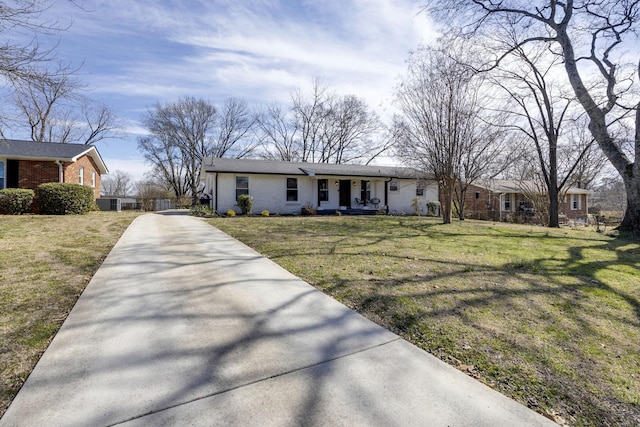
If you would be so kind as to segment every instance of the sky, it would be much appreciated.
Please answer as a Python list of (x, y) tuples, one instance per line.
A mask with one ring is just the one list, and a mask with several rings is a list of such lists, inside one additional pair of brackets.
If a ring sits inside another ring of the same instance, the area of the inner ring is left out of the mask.
[(57, 0), (41, 17), (69, 28), (56, 36), (58, 57), (81, 67), (77, 75), (87, 87), (89, 99), (108, 105), (124, 124), (125, 138), (99, 141), (96, 145), (110, 171), (123, 170), (140, 180), (148, 167), (137, 147), (137, 138), (147, 133), (140, 122), (142, 115), (157, 103), (172, 102), (183, 96), (191, 96), (219, 104), (229, 97), (242, 98), (255, 106), (273, 102), (288, 103), (291, 92), (298, 89), (308, 91), (316, 78), (340, 94), (352, 94), (362, 98), (383, 117), (391, 107), (394, 87), (405, 69), (409, 51), (436, 38), (436, 27), (420, 9), (426, 0), (201, 0)]

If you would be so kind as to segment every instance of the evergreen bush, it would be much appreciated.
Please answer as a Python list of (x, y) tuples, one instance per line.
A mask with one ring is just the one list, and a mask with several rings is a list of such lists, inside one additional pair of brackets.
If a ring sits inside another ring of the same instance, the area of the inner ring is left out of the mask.
[(29, 212), (34, 199), (35, 193), (32, 189), (22, 189), (10, 188), (6, 189), (0, 190), (0, 214), (19, 215)]
[(40, 210), (42, 214), (58, 215), (73, 214), (86, 214), (94, 208), (94, 193), (92, 188), (78, 184), (72, 183), (45, 183), (38, 186), (38, 195), (40, 202)]

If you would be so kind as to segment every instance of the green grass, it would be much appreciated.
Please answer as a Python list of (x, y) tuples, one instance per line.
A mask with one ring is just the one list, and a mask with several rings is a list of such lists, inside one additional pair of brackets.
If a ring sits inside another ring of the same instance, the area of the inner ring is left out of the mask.
[(55, 334), (96, 270), (128, 225), (140, 213), (126, 212), (93, 212), (86, 215), (54, 216), (0, 216), (0, 415), (1, 417)]
[(574, 426), (640, 425), (640, 241), (615, 235), (603, 235), (589, 229), (547, 229), (539, 227), (472, 221), (443, 225), (432, 219), (409, 217), (242, 217), (209, 219), (210, 223), (238, 238), (300, 277), (376, 322), (458, 368), (537, 411)]

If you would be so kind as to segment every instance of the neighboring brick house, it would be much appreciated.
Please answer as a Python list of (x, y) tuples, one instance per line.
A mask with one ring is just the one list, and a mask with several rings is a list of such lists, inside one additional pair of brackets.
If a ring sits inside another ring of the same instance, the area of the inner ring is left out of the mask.
[(52, 143), (43, 143), (27, 141), (7, 140), (0, 140), (0, 189), (7, 188), (24, 188), (36, 190), (41, 183), (54, 182), (77, 183), (93, 188), (95, 198), (100, 197), (101, 183), (101, 175), (109, 173), (96, 147), (91, 145)]
[[(505, 221), (521, 217), (533, 216), (533, 206), (526, 194), (531, 194), (534, 187), (532, 183), (513, 180), (479, 180), (468, 188), (465, 198), (465, 207), (466, 217), (471, 218), (487, 220)], [(562, 195), (559, 206), (559, 214), (570, 220), (587, 220), (588, 206), (588, 196), (593, 192), (589, 190), (571, 187)]]

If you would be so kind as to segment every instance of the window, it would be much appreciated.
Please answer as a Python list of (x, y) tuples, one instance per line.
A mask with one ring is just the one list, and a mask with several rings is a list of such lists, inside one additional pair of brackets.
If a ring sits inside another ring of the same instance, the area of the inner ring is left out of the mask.
[(329, 179), (322, 179), (318, 180), (318, 201), (321, 202), (326, 201), (324, 202), (329, 201), (328, 180)]
[(504, 194), (504, 211), (510, 211), (511, 209), (511, 194), (507, 193), (508, 194)]
[(286, 199), (288, 202), (293, 201), (298, 201), (298, 179), (296, 178), (287, 178), (286, 183)]
[(392, 191), (398, 191), (398, 185), (397, 180), (391, 180), (389, 183), (389, 190)]
[(416, 196), (424, 196), (424, 182), (422, 181), (417, 181), (416, 184)]
[(580, 195), (576, 194), (572, 194), (574, 195), (571, 195), (571, 209), (574, 210), (580, 210), (581, 208), (580, 199)]
[(78, 182), (79, 184), (84, 185), (84, 168), (82, 167), (79, 168), (79, 173)]
[(91, 187), (94, 188), (96, 187), (96, 172), (92, 170), (91, 173)]
[(5, 188), (5, 163), (2, 161), (0, 161), (0, 190)]
[(364, 180), (362, 181), (361, 182), (361, 200), (363, 200), (365, 204), (366, 203), (370, 200), (371, 196), (370, 191), (370, 181), (366, 181)]
[(244, 176), (237, 176), (236, 179), (236, 201), (240, 195), (245, 194), (249, 194), (249, 178)]

